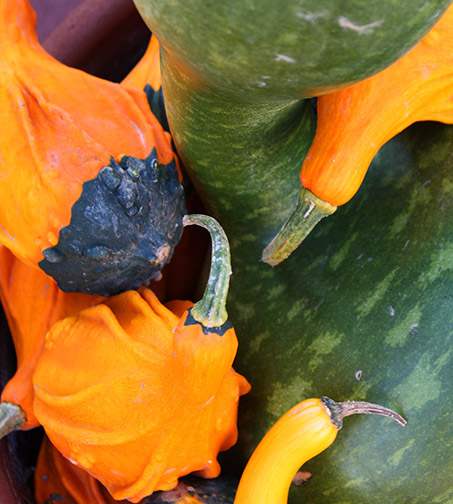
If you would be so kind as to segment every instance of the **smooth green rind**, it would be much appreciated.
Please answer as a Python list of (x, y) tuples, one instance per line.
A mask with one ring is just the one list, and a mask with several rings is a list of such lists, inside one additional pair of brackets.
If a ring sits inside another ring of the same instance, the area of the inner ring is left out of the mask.
[[(235, 470), (240, 459), (244, 464), (259, 441), (275, 421), (301, 399), (326, 395), (343, 400), (363, 400), (388, 406), (402, 414), (409, 423), (403, 430), (389, 421), (372, 418), (351, 418), (332, 447), (303, 466), (313, 475), (308, 485), (291, 489), (289, 503), (342, 504), (397, 502), (405, 504), (450, 503), (452, 499), (451, 476), (453, 468), (453, 428), (450, 402), (445, 398), (452, 395), (453, 337), (453, 128), (432, 123), (415, 126), (384, 146), (374, 160), (362, 188), (351, 202), (315, 229), (300, 248), (276, 269), (254, 262), (262, 233), (257, 220), (229, 233), (235, 273), (230, 285), (229, 312), (239, 337), (239, 351), (234, 367), (252, 383), (252, 392), (241, 400), (239, 422), (240, 443), (225, 457), (224, 470)], [(268, 198), (272, 202), (282, 194), (278, 186), (268, 187)], [(235, 189), (224, 179), (234, 208)], [(255, 240), (244, 241), (243, 236), (254, 234)]]
[(223, 325), (227, 321), (228, 317), (226, 309), (226, 302), (231, 271), (231, 266), (230, 249), (228, 239), (224, 231), (218, 222), (210, 216), (199, 214), (191, 214), (183, 217), (183, 226), (193, 225), (197, 225), (202, 227), (209, 231), (211, 238), (211, 265), (208, 279), (202, 299), (194, 304), (191, 310), (192, 317), (206, 327), (218, 327)]
[(398, 502), (410, 504), (447, 503), (452, 500), (451, 475), (453, 468), (453, 429), (450, 404), (444, 399), (452, 394), (453, 286), (453, 128), (428, 122), (413, 127), (384, 146), (374, 160), (363, 185), (354, 200), (315, 229), (302, 247), (276, 269), (256, 261), (270, 228), (277, 231), (281, 216), (280, 202), (288, 199), (288, 172), (282, 171), (279, 175), (264, 168), (246, 181), (212, 166), (210, 171), (196, 168), (196, 179), (206, 202), (226, 230), (231, 243), (234, 272), (228, 302), (230, 317), (236, 328), (240, 344), (235, 366), (252, 383), (253, 391), (241, 400), (239, 422), (240, 442), (223, 460), (224, 470), (237, 470), (239, 459), (244, 464), (259, 441), (275, 421), (301, 399), (326, 395), (343, 400), (363, 400), (388, 406), (402, 413), (409, 423), (403, 431), (388, 420), (352, 417), (333, 446), (304, 466), (313, 476), (307, 486), (291, 490), (290, 502), (308, 501), (317, 504), (344, 504)]
[(276, 266), (288, 257), (300, 244), (309, 234), (318, 223), (324, 218), (334, 213), (337, 207), (319, 198), (306, 188), (302, 187), (299, 193), (299, 201), (297, 207), (271, 242), (263, 251), (262, 257), (262, 261), (272, 266)]
[(189, 69), (163, 51), (163, 80), (169, 123), (179, 152), (205, 204), (225, 230), (231, 243), (233, 271), (227, 305), (240, 342), (235, 368), (251, 381), (253, 390), (240, 401), (239, 444), (223, 457), (223, 472), (240, 470), (261, 438), (279, 417), (304, 398), (327, 395), (343, 400), (363, 400), (388, 406), (406, 416), (409, 424), (404, 430), (384, 419), (353, 417), (331, 448), (305, 465), (313, 475), (308, 486), (292, 489), (291, 504), (303, 500), (318, 504), (344, 504), (398, 502), (405, 504), (448, 503), (452, 498), (450, 480), (453, 458), (451, 411), (444, 395), (451, 395), (452, 337), (452, 187), (452, 129), (434, 124), (416, 126), (384, 147), (376, 157), (356, 198), (313, 230), (303, 245), (276, 269), (260, 262), (261, 252), (288, 217), (300, 187), (298, 173), (316, 129), (308, 101), (258, 103), (244, 101), (197, 81)]
[(280, 2), (273, 0), (232, 0), (207, 3), (203, 0), (134, 0), (138, 10), (162, 45), (173, 57), (185, 62), (198, 81), (249, 100), (291, 100), (320, 94), (337, 87), (363, 79), (383, 69), (401, 57), (424, 36), (450, 4), (450, 0), (384, 0), (372, 2), (368, 0), (287, 0)]
[(25, 424), (27, 420), (24, 412), (21, 407), (15, 404), (10, 403), (6, 402), (0, 402), (0, 439), (10, 433), (16, 430), (20, 430)]
[[(162, 77), (168, 118), (172, 134), (178, 153), (189, 173), (194, 184), (209, 208), (221, 222), (228, 236), (232, 233), (237, 236), (241, 229), (253, 230), (252, 234), (242, 238), (255, 240), (255, 226), (266, 230), (261, 237), (261, 250), (256, 252), (255, 262), (260, 261), (262, 250), (277, 232), (273, 220), (280, 218), (280, 224), (288, 218), (297, 201), (300, 184), (299, 178), (300, 168), (314, 137), (316, 126), (316, 120), (309, 100), (298, 100), (288, 103), (275, 102), (265, 103), (244, 102), (239, 98), (220, 92), (195, 80), (185, 67), (172, 60), (166, 52), (162, 50)], [(279, 186), (278, 199), (270, 201), (267, 192), (274, 186)], [(231, 184), (232, 192), (227, 188)], [(229, 218), (222, 219), (223, 214)]]

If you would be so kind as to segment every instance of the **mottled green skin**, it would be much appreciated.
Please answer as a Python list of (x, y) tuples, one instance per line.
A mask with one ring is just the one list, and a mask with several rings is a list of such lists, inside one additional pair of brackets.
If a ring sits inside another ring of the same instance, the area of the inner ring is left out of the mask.
[[(289, 102), (272, 102), (266, 103), (242, 102), (201, 83), (170, 59), (166, 52), (162, 50), (162, 76), (166, 110), (172, 134), (180, 156), (205, 202), (219, 217), (227, 216), (226, 229), (227, 234), (251, 219), (253, 225), (248, 228), (251, 233), (249, 238), (255, 242), (255, 228), (267, 229), (268, 233), (263, 238), (263, 248), (276, 232), (275, 225), (268, 226), (269, 212), (281, 224), (288, 215), (288, 209), (298, 203), (299, 177), (300, 168), (314, 136), (316, 125), (310, 100), (297, 100)], [(279, 199), (269, 204), (269, 187), (277, 184), (279, 188)], [(234, 194), (224, 188), (231, 183)], [(283, 171), (287, 177), (279, 176)]]
[[(227, 470), (239, 470), (263, 435), (286, 410), (305, 398), (326, 395), (338, 401), (351, 399), (365, 400), (393, 408), (409, 420), (405, 429), (388, 419), (373, 417), (349, 417), (334, 446), (305, 466), (314, 476), (308, 486), (293, 489), (290, 503), (304, 501), (316, 504), (452, 503), (453, 437), (451, 417), (453, 313), (452, 307), (453, 263), (453, 129), (436, 124), (418, 125), (385, 146), (376, 158), (361, 190), (352, 201), (320, 224), (306, 241), (289, 259), (274, 269), (259, 261), (262, 249), (296, 204), (299, 185), (297, 170), (313, 135), (313, 122), (307, 102), (289, 107), (225, 106), (224, 96), (202, 87), (194, 88), (191, 80), (164, 60), (164, 85), (169, 121), (177, 146), (206, 205), (224, 227), (231, 241), (233, 274), (227, 308), (238, 333), (240, 347), (235, 367), (252, 382), (253, 391), (241, 400), (240, 442), (223, 461)], [(359, 382), (355, 376), (360, 369), (364, 375)]]
[[(274, 269), (257, 261), (261, 250), (261, 230), (251, 221), (235, 224), (230, 233), (233, 249), (233, 273), (228, 309), (241, 343), (235, 367), (251, 381), (253, 391), (241, 401), (240, 444), (229, 456), (233, 464), (246, 460), (261, 437), (284, 412), (302, 399), (326, 395), (336, 400), (364, 400), (394, 408), (409, 421), (405, 429), (390, 420), (377, 417), (347, 417), (335, 445), (303, 467), (314, 475), (308, 486), (291, 490), (291, 503), (308, 502), (315, 504), (398, 503), (402, 504), (451, 503), (453, 498), (451, 479), (453, 468), (452, 376), (453, 326), (453, 128), (434, 124), (418, 125), (385, 146), (374, 160), (363, 187), (352, 201), (320, 224), (294, 255)], [(218, 173), (233, 205), (236, 187)], [(268, 191), (269, 200), (279, 197), (279, 188), (275, 186)], [(250, 206), (256, 210), (254, 194), (259, 188), (250, 188)], [(223, 214), (222, 224), (229, 225), (228, 216)], [(359, 382), (355, 375), (360, 369), (363, 376)], [(269, 212), (269, 223), (278, 223)]]
[[(291, 489), (291, 504), (303, 501), (318, 504), (427, 504), (452, 504), (451, 475), (453, 471), (453, 436), (451, 419), (453, 318), (453, 206), (453, 128), (434, 124), (418, 125), (385, 146), (376, 157), (362, 188), (352, 201), (322, 222), (292, 256), (274, 269), (260, 261), (262, 250), (296, 206), (300, 185), (298, 174), (315, 129), (309, 101), (279, 102), (244, 102), (198, 81), (187, 66), (163, 53), (163, 84), (169, 123), (180, 154), (206, 206), (223, 226), (231, 242), (233, 271), (227, 308), (241, 343), (235, 367), (252, 382), (252, 392), (240, 400), (240, 439), (238, 445), (222, 458), (225, 471), (239, 471), (263, 435), (286, 410), (305, 398), (327, 395), (335, 400), (366, 400), (392, 408), (406, 417), (409, 425), (405, 429), (388, 419), (376, 417), (348, 417), (335, 445), (304, 467), (314, 475), (307, 487)], [(361, 369), (363, 376), (359, 382), (354, 375)]]
[(199, 79), (220, 89), (253, 99), (294, 99), (324, 92), (326, 88), (336, 87), (365, 78), (393, 63), (419, 41), (451, 2), (447, 0), (284, 0), (227, 0), (217, 1), (195, 0), (134, 0), (140, 13), (163, 46), (174, 56), (183, 60), (190, 66)]

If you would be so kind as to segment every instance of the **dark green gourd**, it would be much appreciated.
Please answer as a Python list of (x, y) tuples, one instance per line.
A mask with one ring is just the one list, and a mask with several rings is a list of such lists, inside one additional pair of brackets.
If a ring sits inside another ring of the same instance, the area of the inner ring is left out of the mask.
[(113, 158), (108, 166), (103, 168), (94, 179), (84, 183), (81, 196), (73, 206), (70, 224), (60, 230), (58, 244), (43, 251), (44, 259), (38, 264), (45, 272), (54, 278), (62, 291), (73, 291), (106, 296), (145, 285), (152, 279), (159, 278), (162, 267), (170, 260), (172, 253), (182, 234), (182, 219), (185, 213), (184, 194), (174, 159), (167, 165), (158, 164), (155, 148), (145, 161), (125, 155), (118, 164)]

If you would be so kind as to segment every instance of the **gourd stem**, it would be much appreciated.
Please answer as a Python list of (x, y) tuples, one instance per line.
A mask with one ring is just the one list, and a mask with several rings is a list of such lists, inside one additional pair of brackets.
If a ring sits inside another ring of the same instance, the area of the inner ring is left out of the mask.
[(215, 219), (209, 216), (200, 214), (193, 214), (184, 216), (183, 221), (183, 226), (196, 225), (203, 227), (210, 232), (212, 245), (211, 254), (211, 264), (209, 276), (205, 290), (202, 299), (196, 303), (191, 310), (191, 314), (195, 319), (206, 327), (216, 327), (220, 326), (227, 321), (228, 317), (226, 309), (226, 299), (228, 294), (229, 280), (231, 273), (231, 266), (230, 249), (228, 239), (223, 229)]
[(20, 430), (25, 424), (27, 420), (24, 412), (21, 407), (15, 404), (4, 402), (0, 403), (0, 438), (4, 437), (11, 432), (15, 430)]
[(391, 418), (404, 427), (408, 422), (400, 415), (391, 409), (374, 404), (362, 401), (350, 401), (338, 403), (326, 397), (322, 397), (323, 404), (330, 410), (332, 422), (341, 430), (343, 422), (342, 421), (344, 417), (356, 414), (374, 414), (384, 416)]
[(323, 218), (334, 213), (337, 207), (319, 198), (306, 188), (302, 187), (299, 194), (299, 201), (297, 207), (274, 238), (264, 250), (262, 256), (262, 260), (272, 266), (275, 266), (287, 258), (309, 234), (317, 223)]

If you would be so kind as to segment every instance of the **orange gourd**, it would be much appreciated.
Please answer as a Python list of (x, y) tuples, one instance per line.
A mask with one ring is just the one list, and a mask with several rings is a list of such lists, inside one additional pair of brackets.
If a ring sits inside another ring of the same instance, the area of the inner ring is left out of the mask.
[(122, 81), (122, 86), (136, 87), (142, 90), (148, 85), (155, 91), (158, 91), (162, 86), (160, 62), (160, 48), (159, 43), (156, 37), (152, 34), (150, 41), (144, 54), (140, 60), (136, 65)]
[[(123, 258), (123, 248), (134, 242), (132, 254), (139, 254), (139, 263), (161, 267), (170, 259), (172, 243), (162, 245), (155, 236), (138, 239), (169, 217), (171, 233), (181, 233), (182, 224), (174, 221), (167, 214), (153, 215), (162, 206), (161, 199), (168, 202), (182, 195), (170, 140), (151, 111), (144, 91), (136, 86), (148, 78), (160, 79), (155, 62), (156, 44), (151, 44), (144, 63), (122, 84), (108, 82), (62, 64), (47, 54), (39, 44), (35, 30), (35, 15), (27, 0), (0, 0), (0, 122), (5, 125), (0, 135), (0, 241), (24, 262), (35, 266), (39, 263), (46, 273), (51, 274), (63, 289), (106, 295), (115, 287), (92, 287), (86, 279), (76, 277), (76, 272), (88, 270), (91, 260), (94, 280), (99, 277), (100, 261), (106, 260), (104, 275), (108, 272), (117, 280), (123, 275), (137, 276), (135, 270), (131, 272), (130, 257)], [(161, 172), (168, 178), (157, 193), (153, 193), (150, 178)], [(122, 290), (143, 285), (158, 272), (158, 267), (141, 281), (123, 286)], [(84, 220), (74, 223), (76, 202), (85, 206), (79, 212)], [(124, 237), (124, 246), (118, 236), (135, 227), (138, 235)], [(57, 276), (70, 270), (73, 279), (62, 280)], [(68, 266), (73, 257), (80, 263)], [(55, 274), (58, 262), (65, 263)], [(92, 190), (83, 201), (84, 191)], [(87, 282), (81, 288), (76, 282)], [(107, 198), (104, 207), (99, 201)]]
[(233, 327), (227, 320), (225, 305), (230, 271), (229, 248), (224, 233), (215, 221), (205, 216), (185, 216), (185, 225), (198, 223), (212, 229), (213, 243), (211, 271), (203, 299), (194, 305), (185, 301), (171, 303), (174, 313), (164, 306), (149, 289), (130, 291), (111, 297), (103, 303), (60, 321), (53, 325), (46, 338), (45, 348), (37, 363), (33, 381), (35, 389), (34, 411), (52, 442), (64, 456), (99, 480), (115, 499), (127, 499), (135, 503), (156, 490), (168, 490), (176, 486), (180, 476), (196, 471), (204, 477), (215, 477), (221, 472), (216, 457), (219, 451), (229, 448), (237, 439), (236, 415), (239, 396), (247, 392), (251, 386), (231, 368), (237, 349), (237, 340)]
[(122, 82), (123, 85), (138, 87), (140, 89), (144, 89), (148, 99), (149, 104), (153, 113), (167, 134), (169, 142), (172, 143), (171, 135), (168, 133), (169, 129), (164, 103), (162, 85), (160, 59), (160, 46), (158, 41), (154, 34), (153, 34), (143, 57), (129, 74)]
[(279, 419), (266, 434), (253, 453), (241, 477), (235, 499), (233, 504), (282, 504), (287, 502), (290, 485), (296, 473), (303, 464), (329, 447), (335, 440), (338, 432), (342, 427), (342, 421), (344, 417), (357, 413), (376, 414), (386, 416), (396, 420), (399, 424), (404, 426), (406, 422), (402, 417), (393, 411), (381, 406), (359, 401), (336, 403), (327, 397), (304, 400), (292, 408)]
[(4, 424), (7, 420), (9, 424), (26, 430), (40, 425), (33, 412), (33, 399), (34, 395), (32, 377), (35, 365), (44, 346), (46, 333), (55, 322), (101, 301), (102, 297), (73, 293), (65, 293), (60, 290), (52, 279), (43, 272), (19, 260), (5, 246), (0, 246), (0, 299), (6, 316), (13, 340), (17, 359), (17, 369), (14, 375), (7, 383), (1, 394), (0, 415), (4, 417), (4, 423), (0, 422), (0, 436), (7, 434), (9, 429)]
[(438, 121), (451, 124), (453, 120), (453, 4), (419, 44), (393, 65), (373, 76), (344, 89), (318, 97), (318, 120), (315, 138), (302, 166), (300, 177), (302, 186), (299, 205), (281, 230), (263, 253), (263, 260), (272, 265), (278, 264), (292, 252), (322, 218), (334, 212), (337, 206), (347, 203), (359, 189), (373, 158), (382, 145), (411, 124), (418, 121)]
[[(60, 504), (64, 502), (75, 504), (125, 504), (129, 501), (123, 500), (119, 501), (112, 498), (105, 488), (87, 472), (74, 464), (60, 454), (56, 448), (51, 444), (48, 438), (44, 436), (38, 458), (34, 475), (34, 495), (36, 504)], [(201, 504), (212, 503), (215, 497), (215, 503), (219, 504), (232, 501), (228, 497), (224, 498), (218, 493), (222, 483), (217, 484), (211, 482), (207, 483), (197, 478), (191, 478), (187, 481), (180, 481), (175, 489), (157, 494), (151, 498), (142, 499), (141, 504), (161, 503), (186, 504)]]
[(62, 456), (50, 442), (48, 438), (45, 436), (42, 443), (37, 462), (34, 478), (34, 493), (36, 504), (55, 504), (63, 502), (78, 504), (110, 504), (121, 503), (126, 504), (128, 501), (118, 501), (113, 499), (97, 480)]

